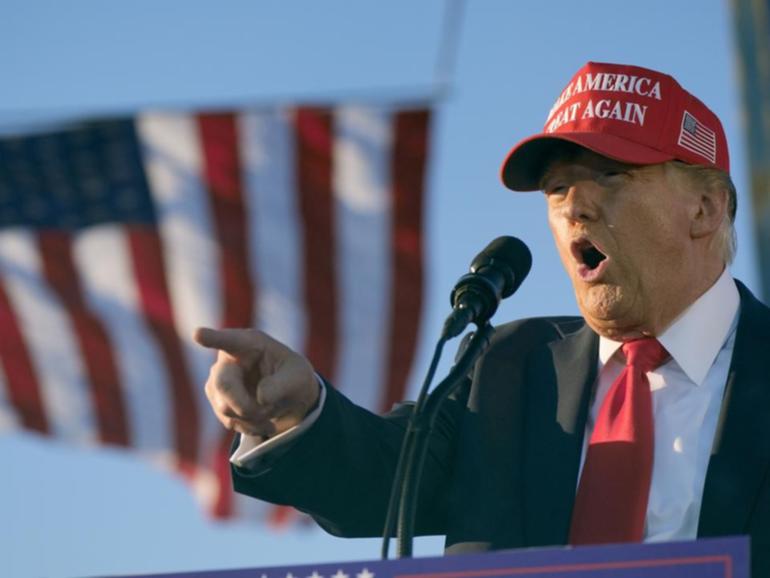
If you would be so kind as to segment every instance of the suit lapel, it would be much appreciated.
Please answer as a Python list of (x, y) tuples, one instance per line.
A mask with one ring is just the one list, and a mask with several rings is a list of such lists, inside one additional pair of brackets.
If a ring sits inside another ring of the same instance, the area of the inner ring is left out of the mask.
[(741, 299), (741, 306), (733, 354), (720, 415), (705, 482), (698, 532), (698, 536), (711, 536), (740, 534), (745, 532), (763, 479), (770, 467), (770, 358), (770, 312), (738, 282)]
[(564, 544), (567, 540), (591, 389), (596, 376), (599, 337), (585, 324), (580, 330), (545, 346), (530, 367), (528, 383), (525, 437), (525, 463), (524, 467), (525, 489), (525, 522), (526, 544), (530, 546)]

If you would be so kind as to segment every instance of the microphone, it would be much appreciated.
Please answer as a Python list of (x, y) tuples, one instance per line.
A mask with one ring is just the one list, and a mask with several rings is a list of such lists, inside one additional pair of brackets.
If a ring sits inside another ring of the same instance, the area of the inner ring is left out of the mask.
[(450, 301), (454, 309), (446, 319), (442, 333), (442, 338), (449, 339), (460, 334), (470, 322), (480, 325), (489, 320), (496, 310), (501, 300), (513, 294), (530, 271), (532, 260), (531, 254), (525, 243), (515, 237), (501, 236), (494, 240), (474, 258), (470, 266), (470, 272), (460, 278), (451, 292)]

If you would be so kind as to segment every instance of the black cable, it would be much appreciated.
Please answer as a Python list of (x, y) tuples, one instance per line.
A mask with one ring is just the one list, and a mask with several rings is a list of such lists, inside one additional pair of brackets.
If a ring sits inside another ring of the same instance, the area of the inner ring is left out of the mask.
[[(381, 559), (388, 559), (390, 539), (394, 532), (400, 513), (403, 496), (402, 489), (408, 466), (414, 463), (415, 442), (418, 438), (418, 420), (428, 399), (428, 392), (445, 344), (449, 337), (442, 335), (436, 346), (433, 357), (408, 423), (393, 481), (383, 532), (383, 540), (381, 550)], [(434, 81), (434, 98), (440, 99), (445, 97), (453, 75), (459, 50), (459, 39), (464, 9), (464, 0), (446, 0), (446, 6), (443, 17), (441, 39), (437, 54)], [(424, 461), (424, 455), (420, 461), (420, 469)]]
[(400, 453), (391, 488), (391, 492), (383, 532), (383, 540), (381, 550), (381, 559), (388, 560), (390, 539), (395, 529), (403, 482), (408, 464), (412, 462), (414, 451), (414, 441), (416, 430), (416, 420), (425, 404), (428, 397), (428, 391), (436, 371), (447, 339), (443, 337), (437, 342), (429, 368), (422, 385), (415, 405), (410, 416), (402, 444)]

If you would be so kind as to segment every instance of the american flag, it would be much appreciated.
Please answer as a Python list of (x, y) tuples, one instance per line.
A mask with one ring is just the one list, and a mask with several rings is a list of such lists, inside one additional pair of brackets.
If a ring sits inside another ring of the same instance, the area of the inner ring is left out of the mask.
[[(355, 401), (375, 411), (387, 409), (403, 395), (415, 351), (422, 306), (422, 212), (430, 117), (429, 110), (388, 107), (342, 106), (331, 108), (280, 108), (247, 112), (163, 113), (82, 122), (52, 132), (0, 139), (0, 431), (21, 428), (77, 444), (109, 444), (126, 448), (185, 477), (204, 505), (218, 518), (254, 513), (254, 506), (231, 495), (227, 457), (230, 437), (213, 418), (202, 389), (213, 356), (191, 342), (194, 327), (260, 327), (309, 357), (315, 368)], [(269, 509), (268, 519), (285, 519), (287, 509)]]
[(678, 140), (678, 144), (689, 151), (699, 155), (707, 159), (712, 163), (716, 163), (716, 137), (715, 132), (696, 119), (691, 113), (685, 111), (683, 116), (682, 123)]

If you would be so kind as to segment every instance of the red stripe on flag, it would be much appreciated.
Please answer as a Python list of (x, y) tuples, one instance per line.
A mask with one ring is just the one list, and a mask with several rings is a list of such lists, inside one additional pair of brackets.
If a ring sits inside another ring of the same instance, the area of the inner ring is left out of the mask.
[(23, 427), (43, 433), (49, 433), (49, 425), (42, 401), (39, 382), (33, 366), (28, 348), (21, 332), (19, 323), (3, 285), (0, 283), (0, 361), (4, 368), (10, 402), (20, 417)]
[(391, 161), (393, 213), (392, 218), (392, 251), (391, 322), (386, 369), (386, 385), (380, 410), (387, 412), (394, 403), (403, 399), (406, 383), (416, 350), (423, 295), (423, 236), (422, 231), (424, 190), (430, 119), (430, 112), (426, 110), (416, 110), (397, 113), (395, 121), (393, 152)]
[[(252, 279), (247, 228), (246, 212), (237, 126), (235, 116), (230, 113), (198, 115), (198, 124), (201, 137), (205, 177), (213, 214), (214, 232), (218, 242), (223, 292), (224, 316), (221, 324), (225, 327), (248, 327), (254, 324), (254, 302), (256, 290)], [(216, 455), (217, 463), (214, 467), (219, 480), (219, 491), (213, 510), (216, 517), (229, 517), (233, 512), (233, 499), (227, 463), (231, 434), (225, 432)], [(220, 463), (224, 456), (224, 467)]]
[(48, 283), (58, 296), (71, 321), (89, 383), (92, 402), (95, 412), (101, 442), (124, 446), (129, 444), (129, 434), (121, 385), (116, 363), (108, 334), (97, 316), (89, 310), (84, 300), (79, 275), (73, 259), (71, 234), (63, 231), (46, 230), (37, 235), (45, 277)]
[(274, 506), (269, 512), (267, 516), (267, 524), (275, 529), (281, 529), (285, 527), (299, 516), (299, 512), (290, 506)]
[(253, 308), (255, 287), (250, 274), (251, 270), (242, 177), (242, 169), (239, 154), (237, 129), (234, 114), (203, 114), (198, 117), (203, 153), (205, 177), (209, 192), (214, 223), (214, 231), (220, 247), (220, 259), (223, 284), (224, 316), (223, 325), (227, 327), (251, 327), (254, 322)]
[(173, 412), (173, 431), (179, 469), (187, 476), (193, 476), (199, 453), (200, 422), (196, 397), (184, 358), (181, 343), (174, 324), (173, 308), (168, 287), (162, 244), (157, 231), (152, 226), (132, 225), (127, 230), (133, 269), (139, 292), (143, 315), (165, 361), (170, 386)]
[(234, 500), (229, 459), (233, 436), (230, 431), (225, 431), (219, 440), (219, 445), (213, 453), (213, 457), (212, 470), (217, 480), (217, 494), (210, 511), (211, 515), (215, 518), (220, 519), (228, 518), (234, 516)]
[(324, 109), (302, 108), (297, 110), (295, 122), (296, 138), (297, 182), (301, 218), (303, 223), (304, 241), (304, 292), (307, 314), (307, 338), (305, 353), (319, 373), (333, 380), (336, 371), (338, 350), (338, 322), (337, 318), (338, 294), (335, 265), (335, 250), (332, 178), (333, 129), (331, 112)]

